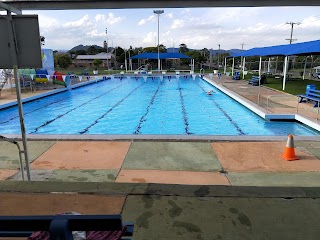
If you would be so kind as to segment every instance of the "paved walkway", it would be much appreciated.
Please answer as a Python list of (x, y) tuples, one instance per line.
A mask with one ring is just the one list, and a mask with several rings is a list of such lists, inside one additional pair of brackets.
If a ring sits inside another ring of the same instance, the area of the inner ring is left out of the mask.
[[(286, 142), (216, 142), (212, 143), (204, 142), (125, 142), (119, 141), (115, 142), (109, 141), (29, 141), (29, 150), (33, 180), (40, 181), (100, 182), (152, 183), (202, 185), (264, 186), (320, 186), (320, 142), (296, 141), (296, 155), (301, 159), (296, 161), (286, 161), (280, 157), (284, 150)], [(10, 181), (21, 180), (21, 176), (18, 171), (19, 165), (19, 155), (15, 145), (5, 142), (0, 142), (1, 155), (0, 160), (0, 179)]]
[[(296, 154), (301, 160), (293, 161), (285, 161), (280, 156), (284, 150), (287, 141), (200, 141), (194, 142), (174, 141), (48, 141), (33, 140), (28, 142), (33, 182), (21, 182), (21, 176), (18, 171), (19, 167), (19, 155), (15, 145), (5, 142), (0, 143), (0, 215), (53, 214), (66, 211), (75, 211), (85, 214), (110, 214), (121, 213), (125, 221), (131, 221), (135, 223), (134, 239), (300, 239), (318, 239), (320, 232), (317, 224), (320, 213), (320, 141), (295, 141)], [(220, 83), (253, 102), (258, 87), (252, 87), (241, 81), (233, 81), (225, 77)], [(289, 96), (287, 103), (282, 105), (274, 104), (272, 111), (295, 108)], [(261, 88), (265, 98), (272, 90)]]

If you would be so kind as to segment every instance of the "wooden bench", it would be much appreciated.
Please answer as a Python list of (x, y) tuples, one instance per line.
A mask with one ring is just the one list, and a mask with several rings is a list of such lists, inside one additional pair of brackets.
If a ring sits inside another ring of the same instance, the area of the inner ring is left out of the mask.
[[(120, 232), (121, 236), (131, 237), (133, 234), (134, 225), (131, 223), (123, 223), (120, 215), (47, 215), (43, 216), (0, 216), (0, 237), (29, 237), (33, 232), (40, 231), (45, 231), (50, 233), (50, 239), (56, 239), (73, 240), (72, 231), (98, 231), (105, 232), (107, 231), (113, 234), (115, 232)], [(122, 234), (123, 227), (127, 230)]]
[(259, 76), (252, 76), (252, 79), (248, 81), (248, 84), (250, 84), (254, 86), (259, 86)]
[[(314, 107), (318, 107), (319, 106), (320, 98), (320, 90), (312, 89), (310, 89), (306, 91), (306, 94), (300, 95), (297, 96), (300, 98), (299, 103), (306, 101), (313, 101), (315, 102)], [(305, 99), (307, 100), (304, 100)]]

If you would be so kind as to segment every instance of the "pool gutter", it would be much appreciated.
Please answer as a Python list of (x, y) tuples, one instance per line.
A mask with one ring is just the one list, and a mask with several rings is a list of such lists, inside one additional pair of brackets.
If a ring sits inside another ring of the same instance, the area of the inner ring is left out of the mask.
[(219, 85), (208, 78), (204, 76), (203, 79), (207, 82), (215, 87), (230, 97), (261, 117), (266, 120), (295, 120), (304, 124), (318, 131), (320, 131), (320, 124), (317, 123), (298, 114), (268, 114), (265, 109), (260, 109), (258, 105), (248, 100), (228, 89), (223, 86)]

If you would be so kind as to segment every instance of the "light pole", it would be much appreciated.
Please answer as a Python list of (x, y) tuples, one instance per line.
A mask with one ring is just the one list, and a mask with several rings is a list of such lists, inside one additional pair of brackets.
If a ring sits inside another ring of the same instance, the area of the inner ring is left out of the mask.
[(154, 10), (153, 12), (158, 15), (158, 71), (160, 71), (160, 59), (159, 44), (159, 20), (160, 14), (164, 13), (164, 10)]
[(107, 49), (106, 47), (107, 53), (107, 67), (109, 71), (109, 63), (108, 56), (109, 58), (108, 54), (109, 56), (108, 51), (108, 38), (107, 27), (105, 31), (106, 34), (107, 42), (106, 41)]

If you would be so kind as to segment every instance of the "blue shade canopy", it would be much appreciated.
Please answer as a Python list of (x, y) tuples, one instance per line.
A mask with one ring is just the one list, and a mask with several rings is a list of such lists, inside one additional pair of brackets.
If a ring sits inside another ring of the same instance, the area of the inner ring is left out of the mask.
[(254, 48), (233, 55), (230, 57), (238, 57), (242, 56), (246, 57), (253, 56), (280, 56), (301, 55), (311, 55), (320, 54), (320, 40), (314, 40), (316, 41), (305, 42), (293, 44), (282, 45), (272, 46), (268, 47)]
[[(188, 56), (181, 53), (177, 53), (175, 52), (173, 53), (160, 53), (159, 56), (160, 59), (190, 59), (192, 58)], [(144, 53), (143, 53), (130, 57), (130, 59), (158, 59), (158, 53), (150, 53), (146, 52)]]

